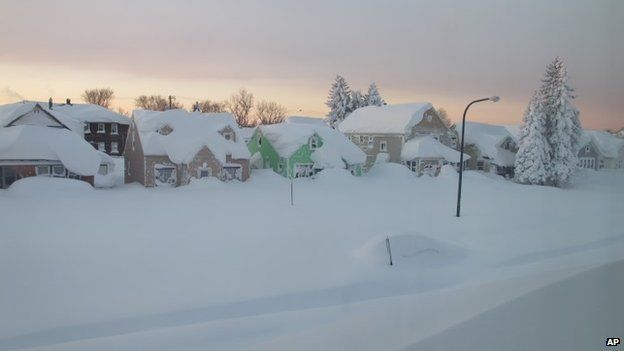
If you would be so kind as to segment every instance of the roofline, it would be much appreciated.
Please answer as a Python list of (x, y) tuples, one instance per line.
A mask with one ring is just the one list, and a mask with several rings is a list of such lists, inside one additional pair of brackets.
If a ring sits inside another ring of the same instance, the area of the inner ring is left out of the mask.
[(65, 128), (69, 130), (72, 130), (46, 110), (37, 102), (29, 112), (24, 113), (5, 125), (5, 127), (14, 126), (13, 123), (15, 122), (29, 113), (33, 111), (37, 106), (41, 110), (51, 118), (58, 123), (64, 128)]

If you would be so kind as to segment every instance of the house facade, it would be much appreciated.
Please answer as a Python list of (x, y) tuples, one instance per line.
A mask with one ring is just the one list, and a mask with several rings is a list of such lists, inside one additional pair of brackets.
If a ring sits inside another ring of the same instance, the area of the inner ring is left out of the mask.
[[(515, 134), (510, 131), (508, 127), (475, 122), (466, 122), (464, 150), (466, 154), (470, 155), (470, 159), (466, 165), (466, 169), (480, 171), (488, 173), (494, 173), (509, 178), (514, 178), (514, 170), (515, 158), (518, 148)], [(461, 136), (461, 125), (458, 132)]]
[(3, 126), (24, 125), (42, 125), (69, 129), (81, 136), (96, 149), (111, 156), (122, 156), (130, 122), (128, 118), (98, 105), (90, 104), (74, 104), (68, 99), (65, 103), (61, 104), (24, 101), (0, 107), (0, 114), (4, 114), (4, 118), (0, 117)]
[(248, 147), (252, 155), (252, 167), (259, 168), (269, 168), (286, 178), (293, 178), (310, 177), (322, 170), (328, 168), (344, 168), (354, 175), (359, 176), (363, 174), (363, 167), (366, 157), (364, 153), (340, 133), (325, 125), (316, 125), (292, 121), (294, 122), (259, 126), (248, 143)]
[[(337, 128), (351, 139), (366, 155), (365, 169), (369, 169), (377, 162), (390, 162), (403, 164), (418, 174), (431, 173), (437, 174), (440, 167), (444, 164), (450, 164), (458, 162), (453, 151), (456, 146), (457, 140), (456, 134), (446, 126), (430, 103), (411, 103), (405, 104), (363, 107), (352, 112)], [(405, 147), (410, 141), (409, 152), (404, 152)], [(424, 148), (434, 149), (439, 152), (430, 152)], [(420, 143), (420, 138), (427, 138)]]
[(583, 169), (598, 170), (607, 170), (624, 169), (624, 140), (604, 131), (585, 130), (582, 135), (580, 148), (577, 154), (579, 163), (578, 166)]
[(249, 152), (239, 133), (239, 129), (232, 115), (228, 113), (213, 113), (187, 112), (183, 110), (153, 111), (137, 110), (133, 112), (133, 118), (124, 152), (126, 169), (125, 176), (125, 183), (138, 182), (147, 187), (174, 187), (188, 184), (193, 178), (198, 179), (212, 177), (225, 181), (234, 180), (246, 181), (249, 177)]

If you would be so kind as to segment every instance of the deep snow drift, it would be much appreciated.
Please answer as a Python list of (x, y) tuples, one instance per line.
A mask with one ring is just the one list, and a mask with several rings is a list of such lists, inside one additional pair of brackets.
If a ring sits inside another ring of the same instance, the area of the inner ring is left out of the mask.
[[(436, 335), (565, 278), (624, 258), (624, 173), (606, 172), (581, 174), (569, 190), (515, 184), (496, 176), (466, 172), (461, 219), (454, 218), (457, 175), (447, 170), (438, 178), (416, 177), (403, 166), (382, 163), (362, 177), (354, 177), (344, 170), (325, 170), (315, 179), (294, 179), (294, 206), (290, 206), (290, 182), (266, 170), (255, 172), (246, 183), (203, 180), (175, 189), (146, 189), (135, 184), (111, 189), (87, 189), (69, 181), (53, 185), (48, 178), (17, 182), (12, 189), (0, 191), (0, 350), (21, 349), (54, 350), (239, 350), (313, 350), (326, 349), (393, 350), (424, 345)], [(389, 237), (396, 264), (388, 267), (384, 238)], [(596, 296), (611, 304), (608, 294), (601, 295), (597, 286)]]

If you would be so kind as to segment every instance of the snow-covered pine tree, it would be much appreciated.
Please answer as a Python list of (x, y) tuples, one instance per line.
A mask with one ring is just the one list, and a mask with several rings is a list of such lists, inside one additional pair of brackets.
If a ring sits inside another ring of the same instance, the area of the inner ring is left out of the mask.
[(532, 98), (525, 112), (518, 143), (519, 148), (515, 160), (515, 178), (518, 183), (544, 185), (548, 179), (548, 168), (550, 151), (548, 141), (546, 137), (545, 117), (542, 110), (540, 98), (537, 91)]
[(348, 85), (343, 77), (339, 75), (337, 75), (334, 83), (332, 84), (326, 104), (330, 109), (330, 110), (327, 116), (329, 124), (334, 128), (350, 113), (351, 103), (351, 93)]
[(381, 96), (375, 83), (373, 81), (369, 86), (367, 94), (364, 97), (366, 101), (366, 105), (369, 106), (381, 106), (387, 104)]
[(575, 97), (574, 91), (568, 84), (567, 73), (563, 62), (558, 56), (552, 63), (547, 66), (546, 72), (540, 92), (541, 104), (545, 118), (546, 134), (550, 151), (550, 159), (548, 173), (549, 180), (554, 186), (559, 187), (565, 185), (576, 171), (578, 162), (577, 153), (582, 133), (582, 129), (579, 119), (579, 111), (573, 106), (572, 101)]
[(352, 112), (361, 107), (367, 106), (367, 103), (361, 91), (359, 90), (353, 90), (351, 94), (351, 102), (349, 110), (349, 113)]

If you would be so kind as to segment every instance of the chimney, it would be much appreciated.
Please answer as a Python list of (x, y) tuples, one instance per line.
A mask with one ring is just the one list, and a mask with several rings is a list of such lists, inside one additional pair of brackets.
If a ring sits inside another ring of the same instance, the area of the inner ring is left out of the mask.
[(69, 98), (66, 99), (66, 104), (72, 106), (71, 101), (71, 99)]
[(50, 109), (54, 108), (53, 107), (53, 101), (52, 97), (50, 97), (48, 103), (49, 110)]

